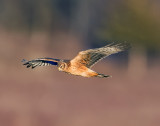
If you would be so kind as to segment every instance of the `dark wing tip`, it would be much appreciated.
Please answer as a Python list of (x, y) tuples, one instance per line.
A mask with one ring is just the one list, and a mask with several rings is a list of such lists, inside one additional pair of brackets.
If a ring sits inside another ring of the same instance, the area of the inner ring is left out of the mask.
[(121, 42), (123, 43), (117, 43), (119, 44), (113, 43), (108, 46), (112, 47), (113, 46), (121, 50), (121, 51), (125, 51), (130, 49), (132, 47), (130, 43), (126, 42)]
[(32, 64), (28, 61), (24, 59), (22, 61), (24, 66), (25, 64), (27, 68), (31, 67), (32, 66), (32, 69), (36, 67), (34, 66), (33, 65), (34, 64)]
[(122, 43), (121, 43), (120, 47), (124, 50), (128, 50), (132, 47), (130, 43), (126, 42)]
[(59, 60), (58, 59), (46, 58), (40, 58), (38, 59), (33, 60), (29, 61), (28, 61), (24, 59), (22, 61), (24, 66), (25, 64), (27, 68), (31, 67), (32, 69), (38, 66), (43, 66), (54, 65), (58, 65)]
[(30, 63), (26, 60), (24, 59), (21, 61), (23, 64), (24, 65), (26, 65)]

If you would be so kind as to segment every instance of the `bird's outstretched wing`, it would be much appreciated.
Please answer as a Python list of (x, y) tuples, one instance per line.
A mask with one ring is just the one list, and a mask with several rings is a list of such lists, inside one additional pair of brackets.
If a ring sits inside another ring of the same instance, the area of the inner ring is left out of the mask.
[(79, 63), (82, 65), (84, 65), (89, 68), (90, 68), (96, 63), (106, 57), (112, 54), (118, 53), (119, 52), (124, 51), (130, 48), (131, 47), (129, 43), (123, 42), (125, 43), (120, 43), (118, 44), (112, 43), (103, 47), (94, 49), (90, 49), (85, 51), (78, 52), (80, 53), (72, 60), (70, 61), (74, 64)]
[(54, 65), (58, 65), (58, 63), (60, 60), (60, 59), (46, 58), (39, 58), (34, 60), (28, 61), (27, 61), (23, 59), (22, 62), (24, 62), (23, 66), (24, 65), (28, 66), (27, 67), (27, 68), (31, 67), (32, 69), (38, 66), (45, 66)]

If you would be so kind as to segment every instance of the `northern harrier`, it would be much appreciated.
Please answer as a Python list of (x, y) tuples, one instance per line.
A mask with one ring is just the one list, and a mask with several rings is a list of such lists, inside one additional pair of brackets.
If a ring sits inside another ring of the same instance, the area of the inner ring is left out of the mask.
[(110, 77), (110, 75), (108, 75), (100, 74), (90, 69), (94, 64), (106, 57), (112, 54), (118, 53), (119, 52), (124, 51), (130, 48), (130, 45), (127, 43), (122, 43), (116, 44), (112, 43), (110, 44), (100, 48), (91, 49), (84, 51), (79, 52), (79, 53), (74, 59), (70, 60), (65, 60), (50, 58), (40, 58), (29, 61), (23, 60), (24, 64), (22, 65), (26, 65), (28, 69), (29, 67), (34, 68), (38, 66), (42, 66), (55, 65), (57, 66), (59, 71), (62, 71), (70, 74), (77, 75), (85, 77), (98, 77), (102, 78), (106, 77)]

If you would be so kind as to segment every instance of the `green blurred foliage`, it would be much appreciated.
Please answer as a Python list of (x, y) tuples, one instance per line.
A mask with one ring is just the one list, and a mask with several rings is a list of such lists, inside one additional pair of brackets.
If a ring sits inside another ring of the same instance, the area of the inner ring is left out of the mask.
[(117, 4), (110, 16), (104, 20), (103, 21), (103, 28), (100, 29), (97, 34), (104, 39), (116, 40), (121, 41), (127, 41), (131, 42), (140, 46), (147, 47), (148, 49), (152, 49), (153, 48), (159, 50), (160, 42), (160, 34), (159, 36), (160, 30), (160, 16), (156, 15), (159, 12), (155, 12), (156, 8), (160, 10), (160, 8), (157, 8), (156, 3), (151, 1), (144, 0), (138, 1), (140, 0), (125, 0), (119, 4)]
[(0, 2), (1, 6), (0, 15), (0, 24), (7, 29), (15, 31), (17, 30), (19, 31), (23, 31), (41, 30), (45, 30), (43, 31), (50, 29), (50, 27), (55, 26), (56, 26), (58, 15), (56, 11), (55, 2), (57, 1), (53, 0), (44, 0), (46, 1), (40, 0), (13, 0), (15, 1), (9, 0), (1, 0)]
[(106, 44), (106, 41), (119, 41), (117, 42), (127, 41), (149, 49), (153, 49), (159, 50), (160, 44), (160, 13), (160, 6), (157, 0), (152, 1), (148, 0), (116, 0), (110, 1), (98, 0), (100, 1), (92, 0), (76, 0), (78, 1), (70, 0), (13, 0), (0, 0), (0, 26), (10, 31), (22, 31), (26, 32), (41, 31), (46, 31), (52, 34), (53, 31), (63, 31), (70, 32), (82, 39), (85, 43), (89, 43), (101, 46), (103, 43)]

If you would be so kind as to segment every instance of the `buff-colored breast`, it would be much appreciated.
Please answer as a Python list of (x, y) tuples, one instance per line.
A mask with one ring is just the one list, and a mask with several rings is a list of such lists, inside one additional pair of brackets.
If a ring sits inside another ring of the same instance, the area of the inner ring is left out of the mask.
[(83, 65), (76, 63), (78, 64), (70, 64), (70, 66), (64, 71), (66, 72), (74, 75), (78, 75), (82, 76), (87, 77), (97, 76), (98, 74), (92, 70)]

